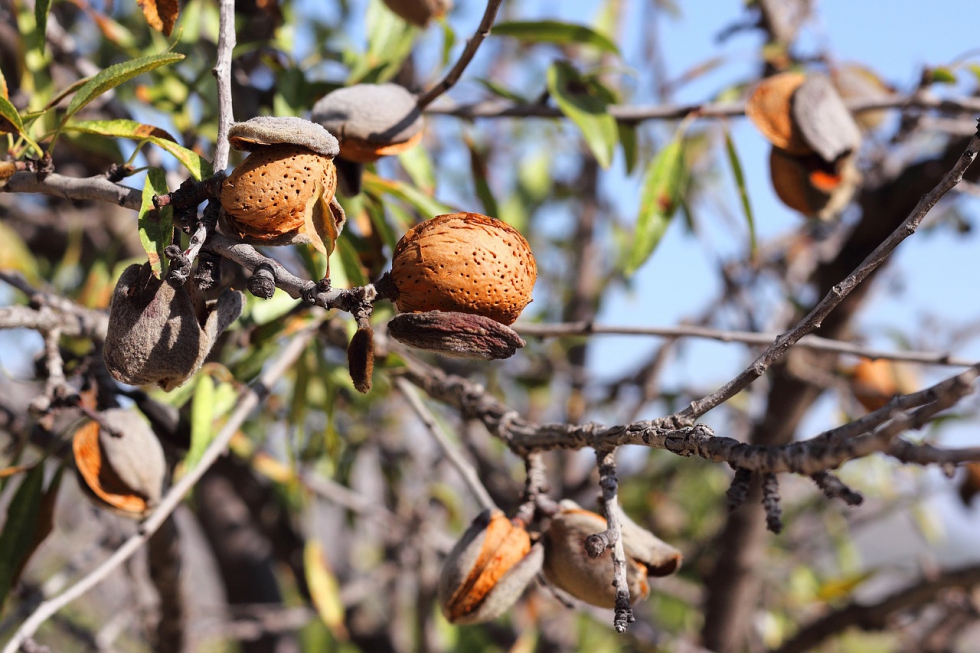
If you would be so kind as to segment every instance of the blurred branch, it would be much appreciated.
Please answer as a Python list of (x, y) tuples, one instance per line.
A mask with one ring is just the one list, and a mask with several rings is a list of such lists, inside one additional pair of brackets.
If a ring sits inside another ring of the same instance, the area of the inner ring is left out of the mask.
[(424, 109), (432, 102), (451, 88), (458, 80), (475, 55), (483, 40), (489, 35), (502, 0), (488, 0), (486, 9), (479, 25), (475, 33), (468, 41), (459, 59), (442, 80), (419, 97), (418, 102), (419, 110)]
[[(677, 105), (611, 105), (606, 109), (610, 115), (623, 122), (639, 122), (649, 120), (677, 120), (693, 114), (701, 118), (720, 118), (742, 116), (746, 112), (744, 103), (726, 102)], [(523, 104), (500, 100), (490, 100), (472, 103), (460, 103), (444, 102), (426, 109), (427, 114), (448, 115), (469, 119), (482, 118), (563, 118), (564, 114), (557, 107), (541, 104)], [(980, 98), (973, 97), (945, 98), (917, 94), (913, 95), (897, 95), (886, 98), (851, 100), (844, 101), (849, 110), (855, 113), (885, 109), (897, 109), (920, 108), (955, 113), (980, 113)]]
[(862, 605), (853, 602), (842, 608), (831, 613), (804, 627), (792, 638), (777, 649), (774, 653), (800, 653), (816, 647), (829, 637), (855, 626), (865, 630), (884, 630), (888, 625), (891, 614), (907, 609), (921, 606), (934, 600), (941, 590), (953, 587), (972, 588), (980, 583), (980, 564), (955, 570), (949, 570), (934, 578), (925, 580), (894, 593), (874, 605)]
[[(523, 336), (547, 337), (601, 335), (625, 335), (654, 336), (672, 339), (688, 337), (749, 344), (772, 345), (781, 335), (777, 333), (760, 333), (744, 331), (733, 331), (690, 325), (683, 325), (675, 327), (638, 327), (603, 325), (586, 322), (569, 323), (540, 324), (520, 323), (513, 325), (513, 329)], [(947, 352), (886, 351), (865, 347), (860, 344), (807, 335), (800, 339), (795, 346), (809, 349), (854, 355), (874, 360), (879, 359), (962, 367), (969, 367), (977, 361), (953, 357)]]
[(167, 493), (158, 506), (141, 525), (139, 532), (129, 538), (106, 560), (65, 591), (41, 604), (21, 626), (3, 649), (3, 653), (16, 653), (24, 641), (32, 637), (43, 623), (66, 605), (78, 598), (103, 581), (112, 572), (139, 550), (161, 526), (190, 490), (224, 451), (231, 439), (254, 409), (270, 394), (272, 385), (287, 371), (303, 352), (320, 324), (316, 321), (293, 337), (254, 385), (246, 388), (240, 393), (235, 407), (224, 426), (215, 436), (196, 467), (185, 474)]
[(395, 384), (416, 414), (436, 441), (449, 461), (459, 474), (479, 505), (481, 509), (495, 509), (496, 505), (481, 481), (474, 467), (467, 461), (463, 457), (439, 426), (434, 416), (421, 399), (414, 387), (403, 378), (395, 378)]

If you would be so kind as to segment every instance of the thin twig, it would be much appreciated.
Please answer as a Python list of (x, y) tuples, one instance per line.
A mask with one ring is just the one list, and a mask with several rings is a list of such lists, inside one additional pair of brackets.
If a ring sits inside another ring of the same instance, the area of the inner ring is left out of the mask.
[(496, 505), (489, 493), (483, 485), (475, 468), (464, 458), (442, 430), (431, 411), (427, 408), (414, 387), (402, 377), (396, 377), (395, 382), (398, 389), (406, 399), (416, 414), (436, 441), (451, 464), (455, 468), (482, 509), (495, 509)]
[(213, 171), (222, 173), (228, 165), (229, 151), (228, 131), (234, 121), (232, 101), (231, 74), (232, 53), (236, 44), (235, 21), (235, 0), (219, 0), (219, 33), (216, 62), (212, 71), (217, 83), (219, 115), (218, 120), (218, 131), (213, 162)]
[(607, 549), (612, 548), (613, 578), (612, 583), (616, 590), (614, 621), (614, 629), (621, 634), (626, 631), (629, 624), (636, 620), (632, 610), (627, 575), (627, 565), (619, 518), (617, 511), (618, 503), (617, 491), (618, 487), (615, 462), (615, 448), (595, 450), (599, 475), (599, 484), (602, 491), (601, 499), (608, 528), (603, 532), (586, 537), (585, 547), (589, 557), (597, 557)]
[(479, 25), (475, 33), (468, 41), (459, 59), (443, 79), (419, 97), (418, 102), (419, 109), (424, 109), (436, 99), (447, 91), (458, 81), (465, 69), (471, 61), (485, 38), (489, 35), (502, 0), (488, 0), (486, 9)]
[[(695, 103), (683, 105), (610, 105), (606, 111), (618, 120), (625, 122), (639, 122), (649, 120), (676, 120), (694, 114), (701, 118), (722, 118), (742, 116), (745, 112), (745, 105), (741, 102)], [(523, 104), (500, 100), (492, 100), (466, 104), (446, 102), (427, 108), (426, 113), (440, 115), (449, 115), (468, 119), (531, 118), (563, 118), (564, 114), (556, 107), (543, 104)], [(849, 100), (845, 102), (849, 110), (856, 113), (886, 109), (922, 108), (949, 112), (974, 114), (980, 112), (980, 99), (972, 97), (942, 99), (918, 94), (908, 95), (899, 95), (878, 99)]]
[(24, 641), (32, 637), (43, 623), (65, 606), (81, 596), (106, 579), (108, 575), (139, 550), (160, 527), (211, 465), (222, 455), (231, 439), (254, 409), (269, 395), (272, 386), (292, 365), (303, 352), (319, 325), (317, 321), (292, 338), (277, 358), (254, 385), (244, 389), (238, 398), (236, 406), (224, 426), (207, 448), (197, 466), (185, 474), (167, 493), (158, 506), (142, 524), (139, 532), (128, 539), (106, 560), (65, 591), (42, 603), (20, 627), (4, 648), (2, 653), (16, 653)]
[(961, 180), (967, 168), (974, 162), (980, 149), (980, 136), (974, 135), (954, 166), (933, 190), (922, 197), (911, 213), (851, 274), (833, 287), (814, 309), (789, 331), (781, 336), (747, 368), (731, 381), (715, 392), (693, 402), (685, 409), (674, 416), (678, 425), (690, 425), (700, 416), (728, 400), (764, 374), (766, 370), (804, 336), (821, 326), (823, 319), (855, 288), (887, 259), (897, 246), (916, 231), (922, 220), (939, 200)]
[[(675, 327), (637, 327), (604, 325), (579, 322), (543, 324), (519, 323), (511, 327), (523, 336), (547, 337), (591, 335), (595, 334), (651, 336), (673, 339), (686, 337), (759, 345), (771, 345), (780, 337), (779, 333), (760, 333), (744, 331), (733, 331), (690, 325), (683, 325)], [(962, 367), (973, 366), (977, 361), (954, 357), (949, 352), (918, 352), (914, 351), (900, 352), (867, 348), (859, 344), (820, 337), (811, 334), (800, 339), (795, 346), (821, 351), (849, 354), (875, 360), (880, 359)]]

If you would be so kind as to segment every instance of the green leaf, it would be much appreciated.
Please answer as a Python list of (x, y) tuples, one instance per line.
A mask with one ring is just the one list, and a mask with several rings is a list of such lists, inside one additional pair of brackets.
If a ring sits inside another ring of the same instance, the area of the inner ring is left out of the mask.
[(680, 202), (685, 176), (682, 128), (670, 143), (661, 150), (648, 165), (641, 195), (640, 211), (631, 249), (626, 258), (625, 275), (630, 276), (646, 262), (653, 253), (665, 232)]
[(594, 47), (602, 51), (619, 55), (619, 50), (615, 43), (606, 36), (586, 26), (550, 20), (541, 21), (516, 21), (499, 23), (493, 26), (492, 33), (496, 35), (513, 37), (525, 42), (538, 43), (545, 42), (566, 45), (581, 45)]
[(26, 131), (20, 115), (17, 110), (6, 97), (0, 95), (0, 118), (6, 119), (14, 128), (36, 152), (39, 156), (43, 156), (43, 152), (36, 142), (31, 139)]
[(42, 515), (44, 464), (40, 461), (25, 477), (14, 495), (7, 511), (7, 518), (0, 536), (0, 549), (3, 553), (0, 557), (0, 609), (17, 581), (28, 559), (36, 547), (36, 541)]
[(387, 195), (408, 203), (427, 218), (446, 213), (454, 212), (452, 208), (411, 186), (395, 180), (383, 179), (372, 173), (364, 172), (363, 185), (365, 191), (376, 196)]
[(487, 168), (483, 153), (478, 148), (474, 141), (468, 135), (463, 138), (469, 151), (471, 172), (474, 182), (476, 195), (481, 202), (485, 214), (494, 217), (499, 217), (499, 207), (487, 180)]
[(741, 204), (749, 231), (750, 243), (750, 256), (754, 259), (756, 254), (757, 246), (756, 234), (754, 217), (748, 195), (743, 168), (729, 132), (725, 129), (725, 135), (726, 151), (740, 199)]
[(498, 96), (516, 103), (521, 104), (531, 103), (529, 99), (514, 92), (500, 84), (492, 80), (482, 78), (475, 80), (491, 92)]
[(638, 162), (638, 135), (637, 128), (635, 123), (619, 122), (617, 124), (619, 140), (623, 148), (627, 175), (631, 175), (635, 169)]
[(169, 206), (156, 210), (152, 201), (153, 195), (160, 195), (168, 193), (165, 174), (162, 170), (155, 168), (149, 168), (147, 172), (145, 184), (143, 189), (141, 206), (138, 217), (138, 229), (141, 243), (146, 253), (155, 277), (160, 278), (163, 271), (162, 264), (164, 248), (172, 243), (173, 233), (173, 208)]
[(165, 65), (174, 63), (183, 59), (185, 55), (173, 53), (167, 53), (139, 58), (110, 66), (96, 74), (83, 86), (77, 92), (68, 105), (62, 126), (73, 116), (85, 106), (92, 101), (109, 90), (139, 75)]
[(938, 67), (931, 70), (932, 83), (953, 84), (957, 83), (957, 78), (954, 72), (950, 68), (944, 67)]
[(618, 137), (618, 128), (615, 120), (606, 110), (610, 103), (608, 91), (595, 81), (585, 79), (569, 64), (557, 61), (547, 72), (548, 90), (557, 103), (560, 110), (577, 125), (600, 165), (605, 168), (611, 164), (614, 150)]
[(202, 374), (198, 380), (192, 400), (190, 417), (191, 427), (191, 445), (184, 462), (184, 472), (191, 470), (197, 465), (211, 441), (213, 437), (213, 422), (215, 414), (215, 382), (209, 374)]
[(46, 28), (48, 16), (51, 4), (51, 0), (36, 0), (35, 7), (35, 13), (38, 49), (43, 54), (46, 41)]
[(980, 64), (972, 63), (968, 63), (967, 67), (972, 73), (978, 82), (980, 82)]
[(353, 286), (365, 286), (369, 281), (364, 272), (357, 252), (350, 239), (345, 237), (337, 241), (340, 259), (348, 282)]
[(425, 147), (413, 147), (397, 155), (399, 162), (408, 174), (415, 185), (424, 192), (432, 194), (436, 186), (436, 177), (433, 163)]
[(213, 172), (210, 162), (191, 150), (176, 143), (175, 139), (164, 130), (151, 125), (131, 120), (120, 119), (118, 120), (99, 120), (74, 122), (64, 127), (65, 131), (77, 132), (149, 142), (163, 149), (172, 155), (198, 180), (211, 177)]

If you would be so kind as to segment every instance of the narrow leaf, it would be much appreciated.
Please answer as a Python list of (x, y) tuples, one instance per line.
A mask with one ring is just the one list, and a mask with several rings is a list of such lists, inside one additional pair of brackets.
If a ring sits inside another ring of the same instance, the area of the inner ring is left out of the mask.
[(550, 43), (591, 46), (608, 53), (619, 54), (619, 50), (615, 43), (606, 36), (586, 26), (550, 20), (542, 21), (523, 21), (505, 22), (494, 25), (492, 33), (499, 36), (508, 36), (527, 42), (537, 43), (546, 42)]
[(37, 36), (37, 42), (39, 51), (43, 54), (46, 42), (46, 27), (51, 4), (51, 0), (36, 0), (35, 5), (35, 13)]
[(26, 475), (13, 497), (7, 512), (7, 518), (0, 536), (0, 574), (0, 609), (14, 586), (35, 547), (35, 541), (39, 526), (43, 496), (44, 464), (38, 464)]
[(931, 70), (932, 83), (954, 84), (958, 81), (955, 73), (952, 69), (945, 67), (938, 67)]
[(468, 135), (463, 138), (469, 151), (471, 172), (474, 182), (476, 195), (481, 202), (485, 214), (489, 216), (498, 217), (499, 213), (498, 205), (487, 180), (487, 167), (482, 153), (478, 148), (475, 142)]
[(150, 168), (147, 172), (138, 219), (138, 229), (141, 243), (146, 253), (155, 277), (160, 278), (163, 270), (162, 265), (163, 249), (171, 243), (173, 236), (173, 212), (172, 207), (168, 206), (158, 210), (154, 206), (152, 201), (153, 195), (162, 195), (168, 192), (165, 174), (162, 170), (155, 168)]
[(215, 384), (213, 378), (207, 374), (201, 374), (197, 383), (191, 403), (191, 444), (187, 455), (184, 461), (184, 469), (185, 473), (195, 467), (213, 438), (213, 423), (215, 412)]
[(619, 137), (619, 141), (623, 148), (627, 175), (631, 175), (635, 169), (638, 162), (638, 156), (639, 152), (638, 143), (638, 134), (636, 124), (624, 122), (618, 122), (617, 126)]
[(12, 130), (18, 132), (32, 148), (36, 151), (39, 156), (44, 155), (38, 144), (31, 139), (26, 131), (21, 118), (17, 110), (6, 97), (0, 97), (0, 133), (8, 132)]
[(316, 540), (308, 540), (304, 548), (304, 565), (306, 573), (306, 578), (312, 601), (324, 624), (328, 627), (335, 638), (342, 641), (347, 639), (347, 632), (344, 625), (344, 607), (340, 595), (340, 589), (338, 581), (327, 564), (321, 544)]
[(655, 250), (666, 230), (676, 210), (680, 200), (685, 176), (682, 133), (680, 129), (673, 140), (659, 152), (648, 165), (641, 195), (640, 211), (631, 249), (627, 257), (625, 271), (626, 275), (631, 275), (648, 260)]
[(407, 203), (413, 207), (427, 218), (433, 217), (440, 214), (454, 212), (450, 207), (409, 185), (395, 180), (383, 179), (372, 173), (365, 172), (363, 179), (364, 190), (376, 196), (389, 195)]
[(117, 120), (99, 120), (74, 122), (66, 126), (64, 130), (149, 142), (163, 149), (172, 155), (198, 180), (211, 177), (213, 173), (211, 165), (207, 160), (191, 150), (176, 143), (175, 139), (166, 131), (151, 125), (131, 120), (121, 119)]
[(615, 119), (607, 111), (609, 100), (601, 91), (606, 90), (600, 88), (594, 80), (584, 80), (571, 65), (563, 62), (557, 62), (548, 70), (547, 79), (549, 91), (563, 113), (576, 124), (599, 163), (604, 168), (610, 165), (618, 136), (618, 131)]
[(183, 54), (168, 53), (139, 58), (110, 66), (93, 76), (75, 95), (69, 104), (62, 125), (66, 122), (86, 105), (109, 90), (139, 75), (165, 65), (177, 62), (184, 58)]
[(756, 254), (757, 246), (756, 234), (754, 217), (748, 195), (743, 168), (733, 142), (727, 128), (725, 134), (726, 151), (740, 199), (741, 204), (749, 231), (750, 243), (750, 256), (754, 259)]

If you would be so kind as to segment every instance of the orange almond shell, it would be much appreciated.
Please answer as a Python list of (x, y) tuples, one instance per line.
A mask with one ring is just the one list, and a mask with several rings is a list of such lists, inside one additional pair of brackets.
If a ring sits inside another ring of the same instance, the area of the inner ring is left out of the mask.
[(804, 139), (801, 131), (794, 122), (792, 115), (792, 96), (807, 78), (803, 73), (789, 72), (775, 75), (765, 79), (757, 85), (746, 104), (746, 115), (770, 143), (792, 154), (801, 155), (813, 153), (811, 148)]
[[(332, 248), (332, 242), (326, 245), (310, 216), (326, 214), (323, 222), (329, 226), (334, 222), (325, 207), (334, 196), (337, 183), (336, 168), (331, 160), (298, 145), (284, 144), (259, 147), (251, 153), (222, 184), (220, 202), (225, 212), (227, 225), (237, 232), (238, 236), (260, 243), (275, 244), (288, 242), (290, 235), (301, 234), (307, 236), (315, 247), (326, 255)], [(331, 230), (327, 229), (325, 234), (329, 237)]]
[(423, 135), (421, 130), (406, 141), (395, 143), (379, 143), (357, 138), (345, 138), (340, 141), (340, 158), (359, 163), (371, 163), (383, 157), (397, 155), (412, 148), (421, 142)]
[(473, 213), (455, 213), (437, 216), (414, 227), (406, 233), (396, 246), (393, 256), (391, 276), (399, 294), (395, 302), (401, 312), (452, 311), (482, 315), (507, 325), (512, 324), (531, 300), (531, 295), (536, 278), (536, 264), (528, 242), (516, 229), (499, 220)]
[(863, 359), (851, 371), (851, 389), (855, 397), (862, 406), (870, 412), (884, 407), (894, 395), (912, 391), (914, 384), (902, 369), (891, 361), (882, 359), (877, 360)]
[(446, 602), (444, 608), (445, 612), (455, 619), (463, 618), (477, 610), (502, 577), (513, 567), (526, 557), (531, 550), (530, 536), (524, 528), (516, 526), (497, 510), (484, 531), (484, 538), (479, 553), (466, 578), (456, 589)]
[(76, 467), (88, 489), (100, 499), (112, 507), (129, 514), (138, 515), (145, 513), (149, 507), (145, 498), (132, 492), (109, 465), (104, 463), (106, 457), (99, 441), (100, 426), (94, 422), (89, 422), (78, 429), (73, 436), (72, 446)]

